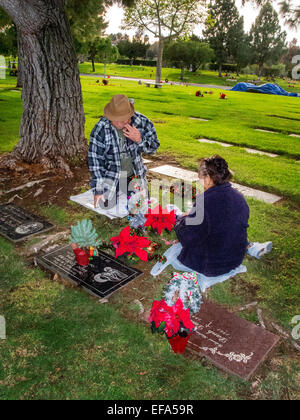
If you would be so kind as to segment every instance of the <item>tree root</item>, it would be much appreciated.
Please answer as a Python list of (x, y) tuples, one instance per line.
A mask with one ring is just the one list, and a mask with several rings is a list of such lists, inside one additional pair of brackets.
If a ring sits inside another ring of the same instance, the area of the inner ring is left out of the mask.
[(35, 172), (39, 174), (48, 173), (54, 170), (57, 175), (57, 171), (63, 176), (70, 178), (74, 176), (72, 172), (68, 163), (61, 157), (53, 158), (43, 157), (39, 160), (30, 163), (30, 162), (23, 161), (19, 154), (14, 151), (7, 154), (0, 158), (0, 169), (7, 170), (19, 173), (20, 172)]

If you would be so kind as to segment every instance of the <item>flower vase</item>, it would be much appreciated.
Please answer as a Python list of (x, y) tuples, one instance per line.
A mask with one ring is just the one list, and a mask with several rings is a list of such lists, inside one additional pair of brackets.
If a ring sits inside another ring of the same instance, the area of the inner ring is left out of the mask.
[(89, 264), (89, 255), (85, 250), (78, 248), (74, 248), (73, 251), (75, 255), (77, 263), (81, 266), (88, 266)]
[(187, 336), (188, 337), (183, 337), (179, 335), (173, 336), (175, 337), (168, 338), (169, 343), (174, 353), (176, 353), (183, 354), (185, 350), (190, 337), (192, 334), (192, 333)]

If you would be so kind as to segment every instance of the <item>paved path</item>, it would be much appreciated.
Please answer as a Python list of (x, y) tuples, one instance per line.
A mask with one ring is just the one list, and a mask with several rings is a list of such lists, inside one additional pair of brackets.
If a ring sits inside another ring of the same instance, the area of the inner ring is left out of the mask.
[[(201, 84), (182, 82), (169, 82), (169, 83), (165, 85), (170, 85), (170, 83), (172, 83), (179, 86), (183, 84), (184, 85), (199, 87), (201, 87), (209, 89), (218, 89), (229, 90), (233, 87), (229, 86), (224, 86), (205, 84)], [(152, 83), (155, 81), (152, 79), (143, 79), (127, 77), (117, 76), (110, 76), (110, 79), (119, 80), (136, 81), (137, 83), (140, 79), (143, 83)], [(105, 76), (102, 74), (88, 74), (82, 73), (79, 75), (83, 76), (94, 77), (98, 77), (100, 78)]]

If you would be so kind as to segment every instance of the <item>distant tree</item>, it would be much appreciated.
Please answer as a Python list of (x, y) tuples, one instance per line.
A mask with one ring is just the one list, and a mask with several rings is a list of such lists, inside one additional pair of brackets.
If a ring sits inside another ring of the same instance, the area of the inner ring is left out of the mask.
[(124, 40), (120, 41), (117, 45), (119, 52), (121, 56), (124, 56), (129, 58), (131, 62), (131, 66), (135, 60), (139, 57), (141, 58), (145, 58), (149, 45), (146, 44), (140, 40), (136, 40), (134, 37), (133, 41)]
[(295, 37), (289, 44), (283, 55), (281, 59), (281, 62), (285, 65), (286, 69), (287, 72), (290, 77), (292, 77), (292, 70), (295, 65), (292, 61), (294, 57), (298, 55), (300, 56), (300, 44), (299, 46), (298, 41)]
[(222, 65), (231, 58), (236, 58), (239, 53), (239, 45), (244, 36), (243, 20), (240, 16), (234, 0), (214, 0), (209, 6), (209, 16), (206, 22), (206, 28), (203, 34), (205, 38), (209, 43), (212, 49), (214, 50), (216, 59), (219, 69), (219, 77), (222, 76)]
[(268, 61), (271, 65), (277, 63), (283, 54), (286, 43), (286, 32), (282, 31), (277, 13), (270, 3), (266, 3), (262, 8), (250, 31), (251, 42), (253, 58), (252, 57), (253, 63), (258, 64), (258, 77), (260, 78), (262, 74), (264, 64)]
[(108, 25), (104, 18), (105, 14), (106, 4), (105, 0), (67, 0), (65, 8), (68, 19), (70, 25), (73, 38), (83, 43), (86, 42), (90, 42), (101, 35)]
[(292, 29), (296, 30), (300, 25), (300, 4), (296, 4), (296, 0), (242, 0), (242, 5), (250, 1), (255, 3), (256, 5), (261, 6), (265, 5), (267, 3), (275, 4), (279, 6), (280, 10), (280, 14), (283, 19), (285, 19), (285, 24)]
[(289, 26), (292, 29), (296, 30), (300, 25), (300, 4), (296, 5), (293, 1), (289, 0), (284, 0), (279, 2), (280, 8), (280, 12), (281, 16), (285, 19), (285, 24)]
[(120, 32), (116, 34), (110, 34), (109, 37), (110, 38), (113, 45), (117, 45), (119, 42), (124, 40), (129, 41), (129, 35), (125, 34), (123, 34)]
[(159, 83), (161, 79), (162, 64), (163, 58), (163, 52), (165, 43), (189, 34), (192, 30), (194, 25), (200, 23), (203, 17), (200, 7), (204, 5), (205, 0), (136, 0), (134, 7), (128, 8), (125, 13), (124, 28), (136, 28), (142, 31), (146, 30), (153, 34), (158, 40), (158, 54), (157, 61), (156, 82)]
[[(241, 30), (241, 37), (236, 48), (235, 48), (233, 52), (232, 57), (234, 61), (237, 65), (237, 73), (238, 75), (241, 70), (242, 69), (250, 64), (252, 60), (252, 51), (250, 43), (250, 38), (249, 34), (244, 33), (243, 34)], [(241, 19), (243, 23), (243, 18), (241, 18)]]
[(15, 58), (17, 57), (18, 53), (17, 34), (17, 30), (15, 25), (14, 24), (10, 24), (4, 29), (0, 32), (0, 54), (12, 56)]
[(195, 72), (199, 67), (208, 62), (214, 57), (214, 53), (207, 43), (203, 43), (198, 41), (184, 40), (180, 40), (178, 41), (169, 43), (165, 46), (164, 55), (164, 59), (171, 63), (174, 66), (181, 69), (181, 80), (183, 80), (184, 72), (185, 68), (192, 67)]
[(119, 52), (117, 47), (112, 45), (110, 39), (108, 38), (101, 38), (99, 41), (97, 48), (97, 58), (100, 62), (104, 64), (104, 76), (106, 76), (106, 65), (110, 63), (116, 62), (119, 56)]
[(146, 54), (146, 58), (152, 60), (156, 59), (158, 57), (159, 49), (159, 44), (160, 43), (156, 42), (152, 44), (151, 44), (148, 49)]

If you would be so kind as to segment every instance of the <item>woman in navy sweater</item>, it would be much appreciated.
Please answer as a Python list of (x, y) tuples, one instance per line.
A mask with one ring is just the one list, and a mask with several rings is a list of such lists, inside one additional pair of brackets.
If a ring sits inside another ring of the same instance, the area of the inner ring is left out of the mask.
[[(222, 275), (236, 268), (242, 263), (248, 247), (247, 232), (249, 216), (249, 208), (242, 194), (232, 188), (229, 182), (232, 177), (225, 160), (219, 156), (200, 160), (199, 177), (203, 181), (204, 189), (201, 204), (196, 204), (190, 213), (180, 219), (175, 228), (182, 250), (178, 257), (179, 262), (191, 269), (210, 277)], [(199, 224), (195, 224), (192, 219), (199, 216), (199, 212), (203, 214), (203, 221)]]

